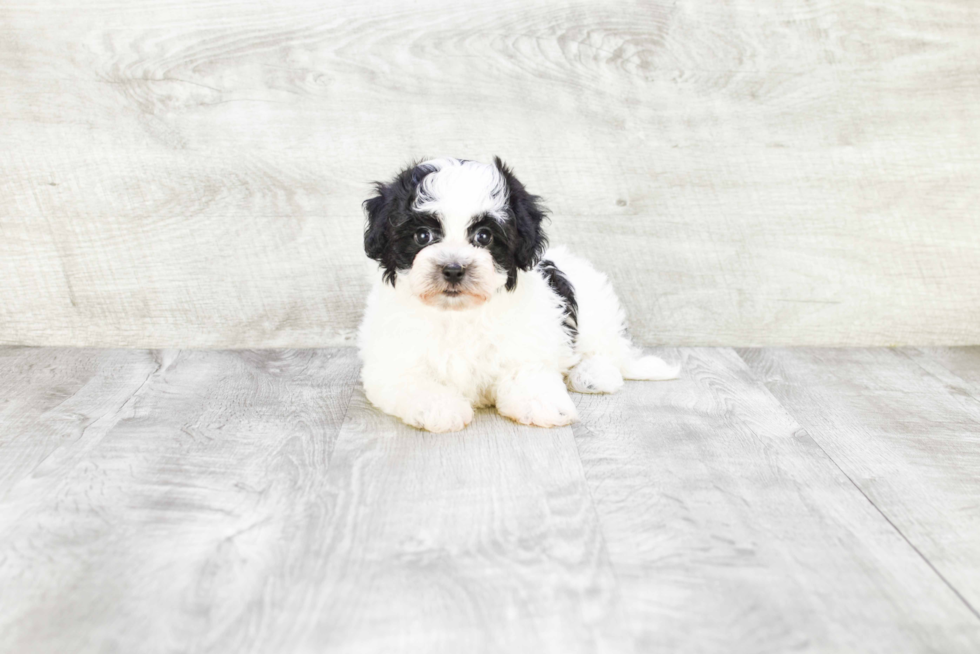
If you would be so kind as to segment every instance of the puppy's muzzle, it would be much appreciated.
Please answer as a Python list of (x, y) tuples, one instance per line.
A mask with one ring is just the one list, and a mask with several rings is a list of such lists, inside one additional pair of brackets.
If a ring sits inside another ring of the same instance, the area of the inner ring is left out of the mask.
[(466, 268), (457, 262), (453, 262), (442, 267), (442, 275), (446, 282), (452, 286), (460, 284), (466, 276)]

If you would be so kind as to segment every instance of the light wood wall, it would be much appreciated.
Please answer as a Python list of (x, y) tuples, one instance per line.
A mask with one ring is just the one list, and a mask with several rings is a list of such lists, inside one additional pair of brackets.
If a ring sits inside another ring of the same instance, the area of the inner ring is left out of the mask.
[(980, 4), (972, 0), (682, 0), (677, 2), (399, 1), (96, 2), (0, 5), (0, 343), (204, 347), (312, 346), (350, 342), (368, 285), (360, 237), (368, 185), (419, 155), (502, 156), (553, 211), (552, 242), (568, 244), (610, 273), (624, 298), (636, 336), (643, 343), (760, 345), (980, 343)]

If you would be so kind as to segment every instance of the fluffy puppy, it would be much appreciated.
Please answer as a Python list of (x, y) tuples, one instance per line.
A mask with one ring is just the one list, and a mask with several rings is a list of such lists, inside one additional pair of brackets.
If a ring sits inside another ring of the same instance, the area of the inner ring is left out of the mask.
[(363, 241), (367, 256), (379, 263), (381, 272), (371, 290), (358, 336), (365, 395), (376, 407), (414, 426), (434, 432), (460, 431), (472, 420), (474, 407), (494, 405), (500, 414), (524, 424), (551, 427), (575, 422), (578, 413), (566, 389), (584, 393), (613, 393), (628, 379), (657, 380), (676, 378), (678, 369), (653, 356), (642, 356), (627, 336), (624, 313), (607, 277), (563, 248), (546, 249), (547, 241), (541, 226), (547, 211), (498, 158), (491, 164), (447, 158), (419, 162), (405, 169), (389, 183), (376, 183), (376, 195), (363, 203), (368, 219)]

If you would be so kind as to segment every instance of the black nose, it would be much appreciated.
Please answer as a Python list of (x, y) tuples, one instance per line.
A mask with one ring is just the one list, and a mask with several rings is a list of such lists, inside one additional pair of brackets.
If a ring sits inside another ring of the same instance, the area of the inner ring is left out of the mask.
[(456, 262), (443, 267), (442, 272), (444, 278), (452, 284), (459, 283), (463, 278), (465, 274), (465, 268)]

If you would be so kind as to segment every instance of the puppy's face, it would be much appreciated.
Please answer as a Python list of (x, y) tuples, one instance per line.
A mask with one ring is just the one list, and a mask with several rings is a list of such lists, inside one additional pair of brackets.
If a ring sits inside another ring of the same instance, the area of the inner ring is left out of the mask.
[(366, 254), (380, 264), (388, 284), (407, 283), (412, 294), (421, 302), (440, 309), (460, 310), (482, 305), (502, 290), (512, 290), (516, 287), (518, 270), (527, 270), (534, 266), (546, 246), (546, 240), (541, 229), (544, 211), (538, 204), (538, 198), (527, 193), (523, 186), (498, 158), (491, 164), (454, 159), (437, 159), (416, 164), (404, 170), (390, 183), (376, 185), (377, 195), (364, 202), (368, 221), (364, 239)]

